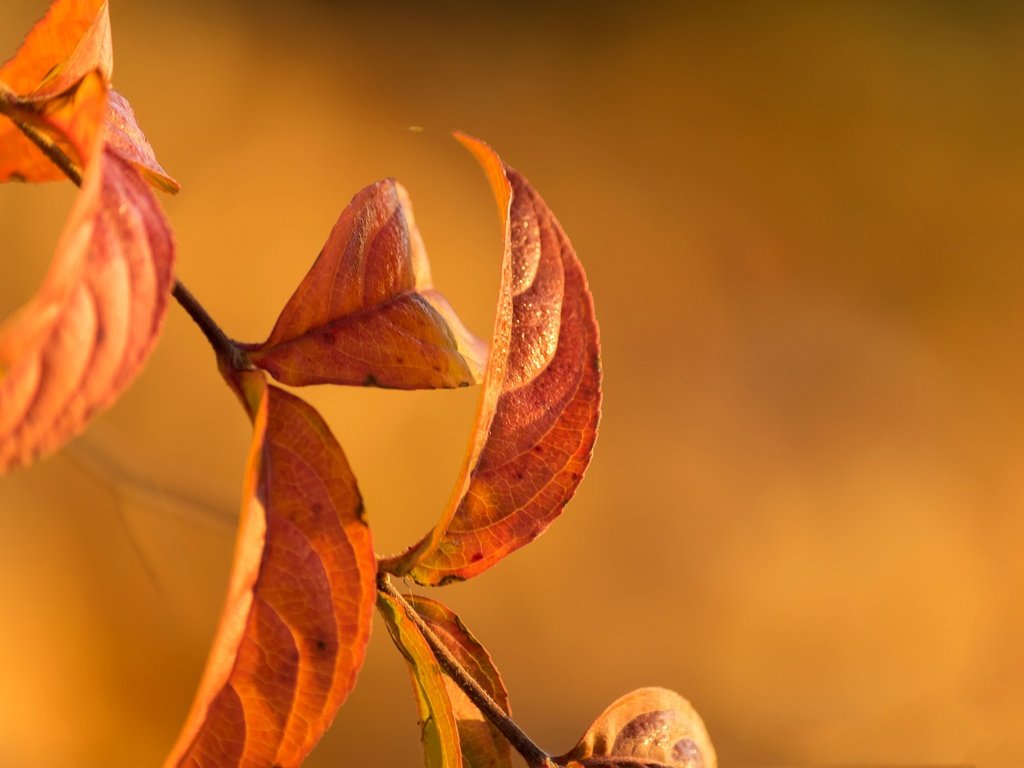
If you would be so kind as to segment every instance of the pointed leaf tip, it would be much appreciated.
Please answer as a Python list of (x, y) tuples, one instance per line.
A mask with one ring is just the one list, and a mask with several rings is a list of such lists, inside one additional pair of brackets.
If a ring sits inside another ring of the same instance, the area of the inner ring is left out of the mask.
[(574, 493), (590, 460), (600, 411), (601, 386), (599, 337), (592, 298), (580, 263), (566, 235), (545, 202), (522, 175), (505, 165), (485, 143), (462, 134), (456, 135), (482, 165), (494, 192), (504, 230), (505, 244), (495, 323), (488, 362), (469, 447), (452, 499), (435, 529), (405, 554), (383, 561), (385, 571), (409, 575), (420, 584), (436, 585), (477, 575), (537, 537), (555, 520)]
[(407, 194), (398, 182), (387, 178), (360, 191), (343, 211), (315, 263), (285, 307), (267, 341), (250, 349), (250, 359), (280, 381), (293, 386), (326, 383), (412, 389), (467, 386), (478, 381), (487, 348), (464, 327), (444, 297), (433, 288), (428, 261)]
[(262, 371), (238, 372), (236, 385), (253, 420), (253, 439), (243, 494), (243, 508), (228, 595), (206, 669), (189, 718), (165, 766), (298, 766), (317, 742), (352, 689), (365, 656), (374, 605), (376, 564), (368, 527), (362, 518), (362, 505), (355, 481), (341, 448), (316, 410), (298, 398), (268, 384)]

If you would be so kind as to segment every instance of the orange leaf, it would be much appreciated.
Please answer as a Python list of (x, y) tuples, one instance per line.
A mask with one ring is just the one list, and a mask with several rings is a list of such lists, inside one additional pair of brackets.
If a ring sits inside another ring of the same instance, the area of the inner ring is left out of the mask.
[[(109, 19), (106, 0), (56, 0), (42, 19), (35, 24), (16, 54), (0, 68), (0, 111), (39, 128), (58, 141), (70, 138), (70, 144), (60, 145), (81, 168), (89, 162), (82, 151), (92, 146), (91, 141), (79, 142), (65, 130), (51, 131), (46, 114), (67, 110), (62, 98), (92, 71), (99, 71), (101, 83), (108, 84), (113, 67)], [(0, 116), (0, 180), (50, 181), (64, 179), (63, 173), (43, 156), (37, 147), (7, 118)], [(32, 112), (42, 113), (38, 122), (32, 118)], [(98, 124), (103, 115), (101, 111), (95, 119)]]
[(374, 605), (376, 566), (369, 529), (362, 517), (362, 504), (355, 480), (340, 446), (316, 410), (298, 398), (268, 384), (262, 371), (236, 373), (235, 384), (253, 420), (254, 429), (244, 488), (242, 514), (227, 600), (200, 687), (186, 724), (165, 766), (298, 766), (317, 742), (354, 686), (365, 656)]
[(421, 584), (435, 585), (476, 575), (543, 533), (571, 498), (589, 462), (595, 437), (600, 405), (600, 366), (598, 331), (585, 275), (572, 247), (550, 209), (523, 176), (506, 166), (484, 142), (463, 135), (456, 135), (483, 166), (491, 182), (505, 230), (505, 245), (495, 329), (471, 441), (452, 500), (435, 529), (407, 553), (384, 562), (384, 570), (408, 575)]
[(485, 352), (483, 344), (467, 331), (443, 297), (432, 288), (428, 261), (405, 188), (390, 178), (362, 189), (341, 214), (317, 260), (283, 310), (267, 342), (251, 346), (250, 358), (284, 384), (295, 385), (326, 383), (380, 386), (407, 389), (465, 386), (476, 382)]
[(606, 709), (590, 727), (573, 750), (555, 760), (571, 767), (598, 768), (715, 768), (717, 763), (714, 749), (702, 720), (687, 700), (668, 689), (651, 687), (636, 690), (620, 698)]
[(384, 592), (379, 592), (377, 597), (379, 611), (393, 641), (406, 660), (417, 703), (421, 733), (421, 740), (426, 768), (463, 768), (459, 727), (449, 694), (447, 680), (427, 642), (417, 626), (400, 603)]
[[(39, 129), (58, 145), (81, 168), (90, 161), (81, 150), (91, 146), (91, 142), (75, 141), (65, 125), (76, 115), (64, 116), (63, 124), (53, 125), (51, 114), (67, 112), (67, 97), (90, 72), (98, 72), (102, 83), (109, 86), (113, 65), (108, 7), (105, 0), (56, 0), (47, 13), (33, 28), (14, 57), (0, 67), (0, 113)], [(125, 98), (110, 90), (108, 106), (101, 117), (106, 133), (108, 146), (138, 168), (151, 183), (166, 192), (176, 192), (181, 186), (163, 171), (135, 120), (133, 113)], [(0, 116), (0, 180), (47, 181), (64, 179), (62, 171), (44, 158), (41, 152), (10, 120)]]
[[(467, 672), (507, 715), (511, 714), (507, 690), (490, 655), (468, 630), (456, 614), (441, 603), (419, 595), (410, 595), (407, 599), (422, 619)], [(470, 768), (510, 768), (512, 764), (511, 746), (498, 729), (486, 719), (460, 688), (447, 675), (444, 680), (454, 716), (457, 722), (463, 761)]]
[(42, 152), (15, 124), (13, 119), (35, 131), (51, 142), (81, 170), (92, 160), (102, 145), (96, 141), (107, 105), (107, 91), (100, 74), (93, 71), (63, 94), (36, 100), (19, 98), (3, 91), (0, 82), (0, 180), (47, 181), (65, 178), (63, 171), (49, 159)]
[(99, 69), (105, 82), (110, 82), (113, 66), (109, 17), (106, 0), (55, 0), (43, 18), (35, 24), (16, 54), (0, 68), (0, 80), (12, 91), (23, 96), (52, 96), (66, 91), (91, 71)]
[[(27, 305), (0, 327), (0, 473), (53, 451), (82, 430), (91, 417), (114, 402), (142, 368), (162, 327), (173, 274), (174, 246), (171, 232), (151, 191), (128, 164), (114, 153), (97, 150), (60, 240), (51, 267), (39, 291)], [(102, 86), (97, 75), (89, 75), (75, 93), (91, 100), (93, 110), (102, 107)]]

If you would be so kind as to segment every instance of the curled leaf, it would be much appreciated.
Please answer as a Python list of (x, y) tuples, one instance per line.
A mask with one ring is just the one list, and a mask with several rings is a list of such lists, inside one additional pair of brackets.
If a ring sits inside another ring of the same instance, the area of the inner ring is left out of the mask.
[(0, 90), (0, 180), (46, 181), (65, 178), (64, 172), (33, 143), (13, 121), (18, 121), (29, 131), (33, 131), (45, 144), (53, 146), (73, 163), (79, 172), (91, 161), (102, 145), (96, 139), (101, 127), (107, 100), (107, 92), (99, 72), (92, 72), (63, 94), (38, 100), (21, 99)]
[(433, 288), (426, 254), (405, 188), (390, 178), (362, 189), (341, 214), (317, 260), (286, 305), (266, 343), (250, 346), (250, 359), (283, 383), (294, 385), (325, 383), (378, 386), (408, 389), (467, 386), (477, 380), (485, 352), (484, 345), (464, 327), (444, 298)]
[[(174, 238), (152, 193), (131, 166), (110, 151), (95, 149), (96, 157), (89, 166), (45, 281), (31, 301), (0, 327), (0, 473), (54, 451), (83, 429), (91, 417), (114, 402), (140, 371), (162, 328), (173, 274)], [(75, 94), (96, 109), (103, 108), (103, 87), (96, 75), (88, 75)]]
[(458, 724), (446, 681), (438, 662), (418, 627), (402, 605), (386, 593), (378, 592), (378, 608), (393, 641), (406, 660), (417, 703), (425, 765), (429, 768), (459, 768), (463, 765)]
[[(501, 677), (490, 655), (469, 631), (456, 614), (441, 603), (419, 595), (410, 595), (407, 599), (421, 618), (468, 673), (507, 715), (511, 714), (508, 694)], [(454, 716), (457, 722), (463, 761), (468, 768), (510, 768), (512, 764), (511, 746), (501, 733), (480, 711), (451, 679), (445, 675), (444, 680)]]
[(343, 451), (317, 412), (302, 400), (266, 383), (264, 373), (240, 372), (234, 382), (254, 422), (253, 440), (245, 480), (242, 514), (227, 600), (203, 677), (186, 724), (165, 766), (298, 766), (318, 740), (353, 687), (364, 659), (374, 603), (376, 565), (368, 526), (362, 518), (362, 501)]
[(475, 155), (490, 179), (506, 234), (496, 322), (470, 445), (453, 496), (438, 525), (415, 548), (382, 564), (390, 573), (409, 574), (417, 583), (433, 585), (477, 575), (544, 532), (572, 496), (590, 460), (598, 421), (601, 395), (598, 329), (584, 271), (566, 235), (546, 204), (523, 176), (506, 166), (484, 142), (460, 134), (457, 138)]
[[(62, 147), (81, 168), (89, 161), (77, 151), (83, 148), (82, 142), (61, 143), (68, 137), (67, 130), (50, 131), (48, 116), (55, 112), (66, 112), (68, 96), (89, 73), (98, 71), (101, 83), (108, 84), (113, 67), (109, 18), (106, 0), (56, 0), (41, 20), (36, 23), (15, 55), (0, 68), (0, 111), (41, 129)], [(36, 146), (8, 119), (0, 115), (0, 181), (15, 178), (28, 181), (45, 181), (64, 179), (62, 171), (45, 159)], [(65, 114), (62, 122), (69, 122), (73, 116)], [(39, 113), (39, 119), (33, 119), (33, 113)]]
[[(45, 15), (31, 30), (16, 54), (0, 68), (0, 181), (17, 180), (38, 182), (64, 179), (63, 172), (46, 158), (15, 124), (15, 120), (41, 132), (46, 139), (55, 143), (81, 169), (90, 161), (81, 151), (92, 143), (79, 141), (68, 129), (68, 124), (80, 121), (77, 111), (68, 109), (74, 93), (87, 74), (97, 73), (104, 86), (109, 86), (113, 67), (109, 14), (106, 0), (56, 0)], [(154, 186), (166, 192), (177, 192), (181, 186), (163, 170), (136, 122), (133, 112), (124, 97), (108, 88), (109, 102), (100, 117), (107, 139), (107, 146), (134, 165)]]
[(650, 687), (636, 690), (618, 699), (597, 718), (572, 751), (556, 759), (556, 763), (572, 767), (598, 768), (713, 768), (717, 765), (715, 752), (702, 720), (687, 700), (675, 692), (664, 688)]

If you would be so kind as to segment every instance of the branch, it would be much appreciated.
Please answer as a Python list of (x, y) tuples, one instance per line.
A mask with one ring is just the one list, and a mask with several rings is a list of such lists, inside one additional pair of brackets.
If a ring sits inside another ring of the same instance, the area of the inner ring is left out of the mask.
[(28, 138), (77, 186), (81, 186), (83, 177), (81, 168), (63, 152), (59, 146), (44, 133), (29, 125), (11, 118), (20, 131)]
[(386, 573), (378, 575), (378, 590), (386, 594), (400, 604), (421, 633), (445, 672), (523, 757), (531, 768), (556, 768), (550, 756), (530, 739), (528, 735), (512, 720), (480, 685), (475, 681), (402, 595), (395, 589)]
[[(228, 337), (201, 304), (179, 279), (175, 279), (172, 294), (201, 330), (211, 345), (218, 359), (224, 361), (232, 370), (244, 370), (254, 368), (247, 353), (239, 344)], [(28, 138), (77, 186), (81, 186), (83, 178), (82, 169), (50, 138), (44, 133), (27, 124), (17, 120), (12, 120), (21, 132)]]

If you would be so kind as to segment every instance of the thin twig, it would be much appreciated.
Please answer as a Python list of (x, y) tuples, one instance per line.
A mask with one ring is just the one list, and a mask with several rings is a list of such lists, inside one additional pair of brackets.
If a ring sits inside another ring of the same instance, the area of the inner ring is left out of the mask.
[(386, 573), (378, 575), (378, 590), (386, 594), (401, 605), (429, 645), (441, 667), (477, 707), (523, 757), (531, 768), (555, 768), (551, 756), (534, 743), (529, 737), (501, 708), (493, 699), (471, 676), (418, 614), (410, 603), (395, 589)]
[(14, 119), (15, 124), (24, 135), (28, 138), (77, 186), (81, 186), (83, 177), (81, 168), (49, 137), (44, 133), (29, 125)]
[(180, 280), (176, 280), (173, 288), (172, 295), (185, 310), (204, 334), (213, 348), (218, 359), (225, 360), (233, 370), (245, 370), (254, 368), (247, 353), (234, 341), (228, 337), (201, 304)]

